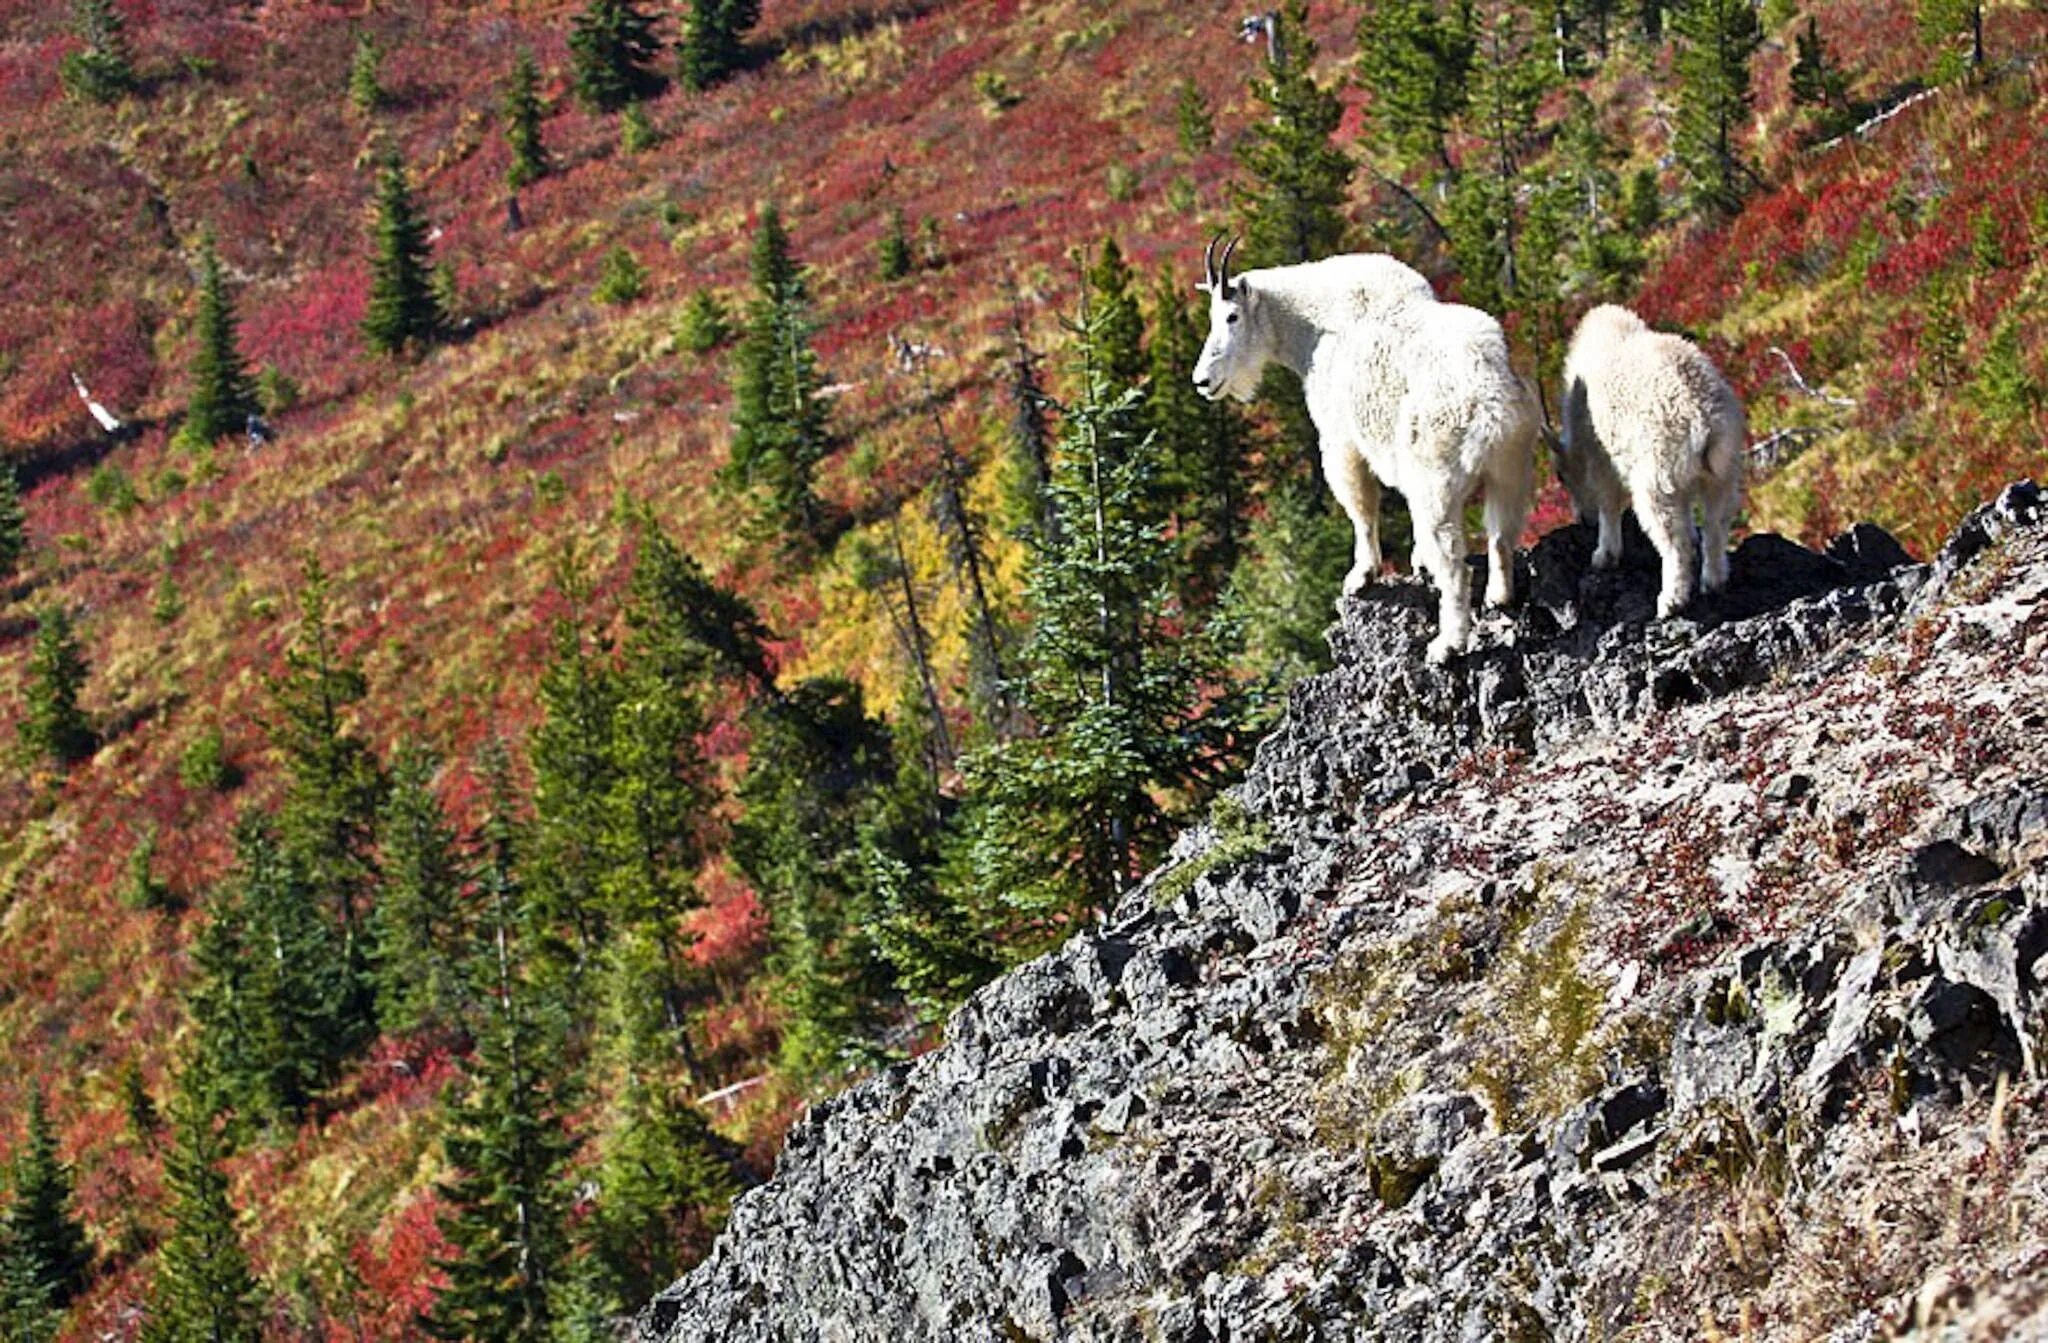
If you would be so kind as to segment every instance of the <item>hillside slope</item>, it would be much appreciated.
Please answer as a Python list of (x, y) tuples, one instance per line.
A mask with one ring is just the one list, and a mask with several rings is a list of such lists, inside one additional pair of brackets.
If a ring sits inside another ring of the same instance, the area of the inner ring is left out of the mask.
[(742, 1198), (711, 1257), (642, 1315), (644, 1340), (1238, 1339), (1867, 1338), (1938, 1324), (1971, 1338), (2048, 1337), (2048, 1243), (2028, 1207), (2048, 1173), (2048, 1097), (2037, 1078), (2048, 933), (2048, 764), (2040, 727), (2048, 674), (2048, 511), (2034, 486), (2018, 486), (1972, 517), (1931, 566), (1908, 566), (1883, 532), (1861, 527), (1821, 556), (1765, 535), (1743, 544), (1727, 598), (1694, 621), (1647, 624), (1655, 574), (1590, 575), (1583, 531), (1555, 533), (1533, 552), (1531, 609), (1448, 675), (1421, 667), (1427, 604), (1414, 584), (1383, 586), (1345, 608), (1339, 667), (1302, 685), (1235, 800), (1100, 928), (981, 991), (950, 1020), (945, 1046), (816, 1107), (791, 1133), (776, 1178)]

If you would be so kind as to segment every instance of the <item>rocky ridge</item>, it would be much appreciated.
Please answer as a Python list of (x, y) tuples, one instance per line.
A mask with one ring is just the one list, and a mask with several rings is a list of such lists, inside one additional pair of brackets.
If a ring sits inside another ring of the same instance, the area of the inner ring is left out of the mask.
[(1879, 530), (1862, 526), (1819, 554), (1766, 535), (1742, 543), (1729, 591), (1679, 620), (1654, 622), (1655, 558), (1638, 542), (1621, 571), (1590, 573), (1588, 533), (1566, 528), (1524, 556), (1527, 600), (1446, 670), (1422, 665), (1434, 598), (1419, 584), (1390, 582), (1347, 604), (1332, 635), (1338, 667), (1299, 686), (1244, 782), (1104, 924), (979, 991), (949, 1022), (944, 1045), (817, 1106), (791, 1133), (774, 1179), (743, 1197), (710, 1257), (641, 1314), (643, 1340), (1258, 1340), (1696, 1338), (2048, 1337), (2048, 1101), (2035, 1066), (2048, 1014), (2048, 511), (2034, 486), (2016, 486), (1968, 520), (1933, 563), (1918, 566)]

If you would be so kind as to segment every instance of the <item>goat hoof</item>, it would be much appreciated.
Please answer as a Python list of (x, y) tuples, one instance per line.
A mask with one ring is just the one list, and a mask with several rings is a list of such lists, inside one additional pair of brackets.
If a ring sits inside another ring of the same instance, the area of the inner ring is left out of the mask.
[(1591, 567), (1596, 570), (1608, 570), (1618, 567), (1620, 557), (1618, 552), (1605, 552), (1596, 550), (1591, 560)]
[(1426, 651), (1425, 659), (1428, 665), (1440, 667), (1448, 663), (1452, 657), (1464, 650), (1464, 639), (1453, 639), (1448, 636), (1440, 635), (1430, 643)]
[(1348, 597), (1357, 595), (1373, 583), (1376, 576), (1373, 570), (1355, 566), (1347, 575), (1342, 590), (1344, 596)]

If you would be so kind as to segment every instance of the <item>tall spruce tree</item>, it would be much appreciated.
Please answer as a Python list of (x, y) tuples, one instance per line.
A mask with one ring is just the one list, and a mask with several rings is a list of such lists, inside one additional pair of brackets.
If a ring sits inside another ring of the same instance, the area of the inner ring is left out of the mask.
[(760, 19), (760, 0), (690, 0), (679, 51), (679, 72), (684, 86), (696, 90), (708, 89), (741, 68), (746, 60), (745, 35)]
[(381, 879), (371, 916), (376, 954), (374, 965), (378, 1020), (383, 1031), (402, 1033), (462, 1024), (469, 995), (463, 972), (471, 930), (463, 896), (466, 878), (456, 836), (433, 789), (439, 763), (430, 751), (414, 742), (401, 750), (391, 770), (390, 787), (379, 816), (377, 839)]
[(72, 1210), (73, 1178), (70, 1166), (60, 1159), (42, 1088), (38, 1083), (31, 1088), (25, 1134), (10, 1166), (12, 1200), (0, 1222), (0, 1231), (27, 1266), (42, 1299), (59, 1312), (85, 1289), (92, 1266), (92, 1253), (83, 1227)]
[(1269, 61), (1264, 79), (1253, 81), (1253, 97), (1271, 111), (1270, 119), (1254, 122), (1240, 143), (1237, 156), (1250, 181), (1232, 189), (1244, 236), (1243, 261), (1249, 265), (1282, 265), (1317, 259), (1342, 250), (1346, 227), (1342, 212), (1355, 165), (1332, 139), (1342, 119), (1342, 104), (1335, 92), (1319, 84), (1312, 73), (1318, 47), (1308, 36), (1306, 0), (1284, 0), (1280, 14), (1286, 39), (1277, 62)]
[(586, 103), (600, 112), (614, 112), (659, 93), (665, 82), (656, 65), (662, 45), (654, 30), (655, 20), (633, 0), (592, 0), (574, 20), (568, 41), (577, 91)]
[(249, 372), (238, 345), (236, 314), (227, 294), (213, 236), (210, 231), (202, 235), (199, 256), (200, 298), (196, 326), (197, 345), (190, 368), (190, 387), (185, 420), (179, 432), (179, 440), (193, 447), (208, 444), (224, 435), (241, 432), (258, 407), (256, 382)]
[(1398, 158), (1411, 163), (1432, 162), (1445, 174), (1455, 171), (1448, 144), (1451, 129), (1464, 109), (1467, 79), (1475, 55), (1476, 27), (1472, 0), (1388, 0), (1368, 6), (1358, 27), (1360, 77), (1372, 95), (1370, 117), (1377, 141)]
[(1688, 0), (1670, 16), (1679, 41), (1675, 67), (1679, 85), (1674, 147), (1696, 207), (1711, 213), (1734, 214), (1759, 179), (1742, 154), (1741, 140), (1752, 106), (1751, 63), (1764, 35), (1752, 0)]
[(25, 704), (19, 728), (23, 749), (65, 768), (93, 755), (99, 741), (77, 700), (88, 675), (88, 667), (76, 637), (69, 614), (62, 607), (50, 606), (38, 613), (35, 640), (28, 661)]
[[(420, 1322), (436, 1338), (504, 1343), (547, 1343), (552, 1334), (567, 1253), (565, 1168), (577, 1145), (565, 1122), (574, 1100), (560, 1061), (563, 1023), (529, 976), (531, 916), (519, 907), (521, 892), (507, 879), (486, 880), (485, 938), (473, 965), (482, 1004), (467, 1087), (451, 1106), (443, 1140), (449, 1177), (440, 1184), (440, 1226), (452, 1253), (437, 1263), (447, 1281)], [(501, 798), (486, 831), (509, 834)]]
[(73, 29), (85, 42), (85, 49), (68, 54), (59, 64), (59, 80), (71, 97), (98, 102), (111, 102), (133, 90), (138, 82), (125, 36), (125, 20), (112, 0), (72, 0)]
[(1145, 325), (1131, 272), (1114, 237), (1105, 237), (1095, 261), (1085, 273), (1090, 305), (1098, 329), (1096, 358), (1101, 364), (1100, 375), (1118, 386), (1134, 386), (1143, 380), (1148, 368), (1144, 347)]
[(447, 321), (432, 281), (427, 223), (416, 205), (403, 161), (394, 150), (385, 157), (379, 172), (373, 235), (374, 250), (370, 296), (362, 327), (367, 345), (374, 352), (395, 355), (431, 344), (443, 334)]
[(348, 726), (347, 713), (368, 691), (360, 666), (341, 654), (331, 616), (330, 582), (316, 557), (306, 557), (296, 598), (300, 619), (285, 657), (285, 674), (270, 681), (272, 743), (285, 765), (287, 785), (279, 813), (279, 839), (309, 894), (330, 914), (339, 933), (342, 966), (348, 981), (348, 1012), (364, 1030), (373, 1033), (375, 999), (369, 971), (374, 948), (365, 920), (376, 875), (374, 848), (378, 817), (387, 783), (367, 743)]
[(544, 716), (530, 737), (529, 752), (534, 776), (533, 821), (529, 839), (531, 906), (545, 931), (531, 950), (545, 971), (578, 977), (593, 965), (606, 938), (606, 847), (609, 822), (607, 803), (617, 775), (611, 751), (620, 690), (608, 647), (594, 641), (583, 628), (581, 611), (587, 595), (579, 578), (565, 573), (563, 585), (571, 600), (571, 613), (557, 620), (552, 633), (553, 656), (542, 674), (538, 693)]
[(732, 435), (726, 478), (734, 486), (760, 495), (769, 523), (779, 531), (785, 548), (799, 550), (826, 539), (826, 510), (812, 488), (815, 470), (832, 446), (821, 376), (810, 343), (812, 326), (808, 288), (776, 206), (764, 206), (752, 253), (752, 277), (756, 293), (734, 361)]
[(836, 677), (803, 681), (779, 699), (756, 703), (748, 718), (754, 731), (748, 767), (736, 793), (743, 812), (734, 824), (730, 852), (768, 906), (776, 1000), (786, 1011), (779, 1059), (784, 1070), (800, 1082), (815, 1083), (839, 1072), (857, 1042), (861, 1006), (876, 968), (855, 903), (861, 880), (858, 837), (877, 790), (897, 775), (892, 740), (887, 727), (867, 713), (859, 687)]
[(543, 112), (539, 91), (539, 70), (530, 52), (522, 51), (516, 60), (506, 88), (502, 110), (507, 144), (511, 158), (507, 171), (507, 183), (515, 191), (546, 175), (551, 165), (542, 137), (541, 125)]
[(144, 1343), (261, 1343), (262, 1294), (239, 1235), (226, 1177), (219, 1167), (226, 1146), (206, 1105), (195, 1096), (182, 1093), (172, 1107), (173, 1143), (165, 1158), (164, 1181), (169, 1198), (169, 1231), (160, 1247), (141, 1337)]
[(345, 957), (342, 941), (292, 855), (279, 844), (262, 817), (249, 814), (236, 826), (234, 870), (207, 902), (208, 917), (195, 942), (192, 957), (198, 978), (189, 1003), (199, 1031), (199, 1058), (187, 1086), (214, 1109), (233, 1112), (238, 1132), (297, 1124), (339, 1074), (341, 1065), (369, 1036), (359, 1000), (361, 988)]
[(0, 576), (12, 575), (17, 569), (29, 546), (26, 517), (17, 475), (12, 460), (0, 459)]
[(1011, 947), (1025, 952), (1042, 946), (1079, 917), (1110, 908), (1163, 842), (1171, 797), (1200, 793), (1213, 782), (1219, 735), (1227, 735), (1228, 698), (1205, 707), (1201, 696), (1217, 679), (1202, 640), (1166, 625), (1172, 548), (1154, 504), (1153, 457), (1138, 388), (1112, 380), (1097, 352), (1110, 335), (1099, 312), (1083, 310), (1081, 396), (1067, 411), (1050, 493), (1060, 518), (1058, 542), (1035, 541), (1027, 581), (1034, 622), (1023, 652), (1025, 703), (1039, 734), (985, 749), (965, 762), (969, 787), (964, 862), (970, 909), (1007, 909), (1016, 922)]

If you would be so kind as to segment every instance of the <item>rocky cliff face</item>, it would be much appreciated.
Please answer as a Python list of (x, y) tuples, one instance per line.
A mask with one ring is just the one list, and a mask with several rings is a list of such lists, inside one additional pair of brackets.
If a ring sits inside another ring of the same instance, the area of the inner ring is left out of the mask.
[(1589, 574), (1590, 538), (1573, 528), (1527, 555), (1528, 602), (1451, 669), (1422, 665), (1434, 598), (1406, 582), (1376, 588), (1343, 611), (1336, 671), (1301, 685), (1245, 782), (1106, 923), (978, 993), (950, 1022), (944, 1046), (816, 1107), (792, 1132), (775, 1178), (742, 1199), (711, 1257), (642, 1314), (644, 1340), (1364, 1340), (1658, 1338), (2048, 1337), (2048, 1096), (2038, 1080), (2048, 942), (2048, 514), (2032, 487), (2016, 487), (1972, 518), (1933, 564), (1917, 565), (1868, 527), (1817, 554), (1766, 536), (1742, 544), (1730, 592), (1686, 620), (1652, 622), (1653, 564)]

